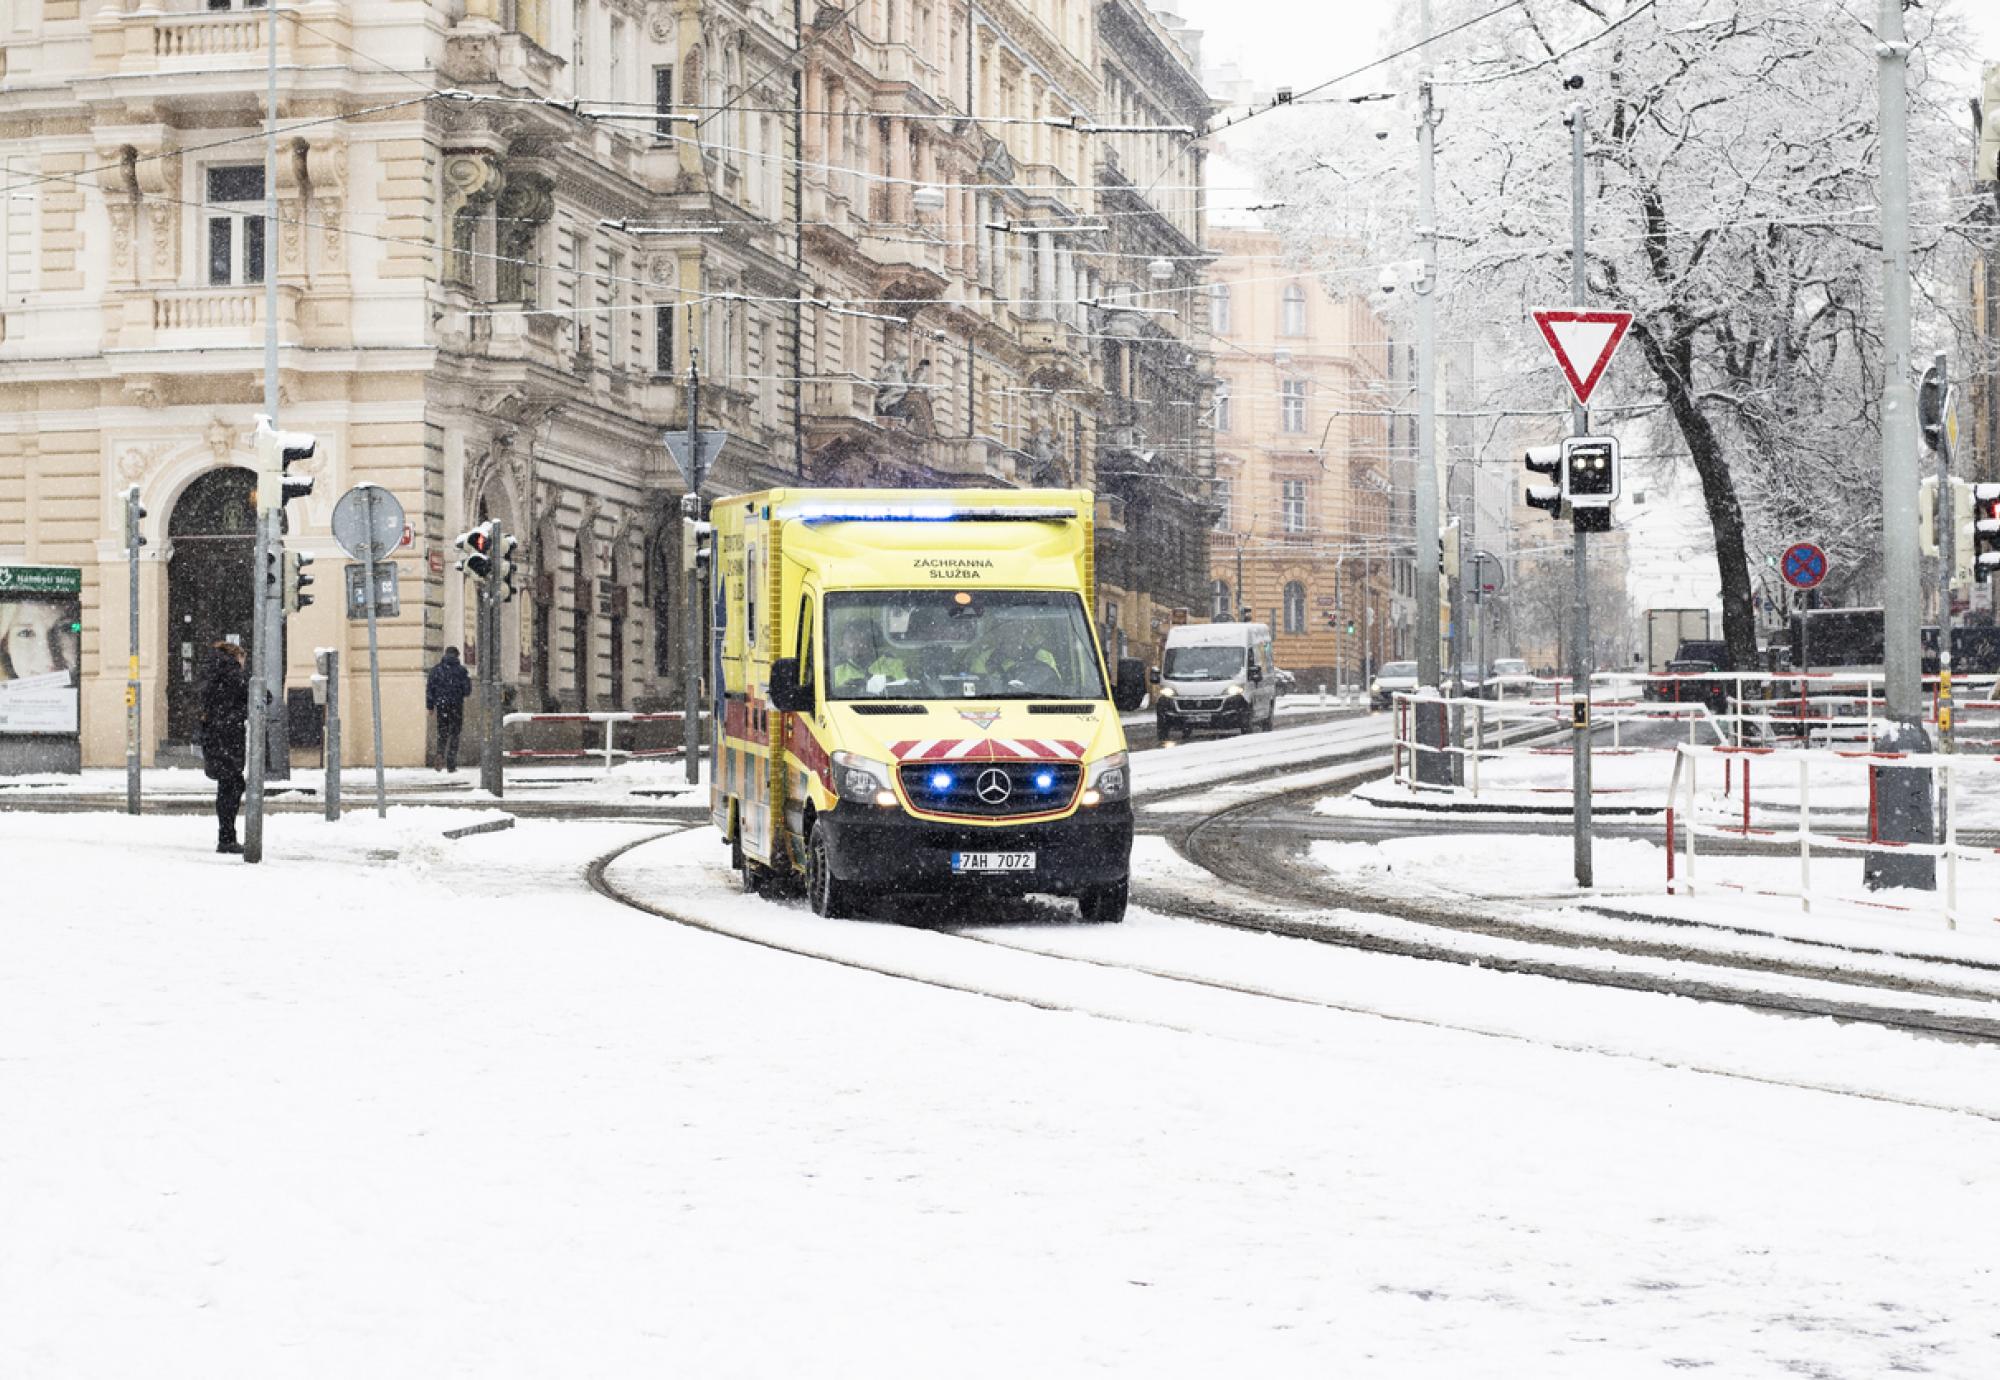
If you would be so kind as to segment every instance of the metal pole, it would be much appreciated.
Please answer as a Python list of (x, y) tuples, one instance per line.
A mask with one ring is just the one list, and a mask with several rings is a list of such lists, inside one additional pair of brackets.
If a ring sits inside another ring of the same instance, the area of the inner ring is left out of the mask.
[[(281, 500), (280, 477), (265, 472), (265, 457), (260, 457), (257, 522), (253, 554), (252, 638), (247, 705), (243, 856), (246, 863), (261, 862), (264, 791), (268, 747), (267, 670), (273, 649), (269, 648), (266, 569), (276, 542), (276, 508)], [(276, 225), (277, 20), (276, 5), (267, 7), (267, 117), (262, 268), (265, 286), (264, 413), (272, 430), (278, 426), (277, 301), (274, 253), (278, 241)]]
[(140, 577), (139, 488), (134, 484), (126, 490), (126, 518), (129, 559), (128, 673), (127, 694), (127, 813), (137, 816), (141, 811), (141, 767), (140, 760), (141, 714), (139, 702), (140, 688)]
[[(277, 261), (279, 246), (276, 187), (277, 109), (277, 3), (271, 0), (267, 25), (267, 111), (263, 264), (265, 319), (265, 409), (274, 430), (279, 426), (278, 336), (278, 282)], [(284, 603), (281, 596), (267, 599), (258, 633), (260, 643), (268, 639), (263, 668), (270, 709), (266, 721), (265, 779), (289, 780), (289, 741), (285, 710)], [(283, 517), (273, 524), (274, 567), (282, 573), (284, 564)], [(282, 514), (282, 493), (273, 498), (273, 507)]]
[(339, 691), (340, 659), (338, 649), (328, 649), (325, 655), (326, 696), (325, 817), (328, 821), (336, 821), (340, 818), (342, 750)]
[(504, 797), (504, 728), (501, 709), (502, 606), (504, 594), (498, 568), (506, 558), (506, 531), (496, 518), (491, 529), (494, 536), (492, 576), (479, 586), (476, 596), (479, 600), (477, 630), (480, 641), (480, 700), (482, 711), (481, 787), (497, 799)]
[[(1885, 701), (1886, 723), (1875, 744), (1882, 751), (1924, 752), (1930, 742), (1923, 726), (1920, 657), (1920, 580), (1916, 526), (1918, 418), (1911, 374), (1911, 280), (1909, 254), (1907, 56), (1901, 0), (1879, 0), (1876, 50), (1880, 63), (1881, 194), (1883, 262), (1882, 529)], [(1929, 843), (1933, 840), (1930, 773), (1925, 769), (1876, 769), (1882, 839)], [(1890, 886), (1935, 887), (1935, 859), (1876, 850), (1864, 860), (1864, 881), (1872, 888)]]
[(386, 818), (386, 794), (384, 768), (377, 614), (377, 596), (375, 531), (376, 488), (371, 485), (364, 489), (365, 519), (364, 530), (369, 534), (368, 560), (363, 561), (370, 676), (377, 818)]
[[(1579, 523), (1573, 533), (1575, 600), (1572, 658), (1573, 732), (1573, 833), (1574, 875), (1578, 886), (1588, 888), (1594, 884), (1592, 845), (1592, 808), (1591, 733), (1588, 706), (1592, 665), (1586, 532)], [(1584, 255), (1585, 237), (1584, 109), (1580, 103), (1569, 111), (1573, 160), (1572, 179), (1572, 305), (1583, 308), (1588, 290)], [(1580, 403), (1573, 407), (1574, 435), (1588, 435), (1588, 412)]]
[(1937, 708), (1940, 752), (1953, 752), (1952, 587), (1956, 555), (1956, 535), (1953, 524), (1952, 459), (1949, 419), (1951, 391), (1947, 352), (1937, 351), (1933, 362), (1942, 411), (1937, 450), (1938, 471), (1937, 502), (1939, 620), (1939, 681)]
[(272, 595), (266, 588), (265, 572), (277, 515), (263, 506), (261, 494), (266, 485), (260, 482), (260, 506), (256, 520), (253, 559), (252, 639), (247, 698), (243, 856), (246, 863), (261, 862), (266, 746), (266, 683), (263, 675), (266, 646), (264, 604)]
[[(1416, 231), (1421, 265), (1419, 281), (1415, 284), (1417, 344), (1417, 458), (1414, 490), (1415, 520), (1415, 630), (1419, 688), (1435, 691), (1440, 686), (1440, 583), (1437, 562), (1439, 531), (1439, 497), (1435, 450), (1435, 313), (1433, 295), (1436, 275), (1435, 122), (1430, 54), (1426, 46), (1419, 74), (1419, 201)], [(1441, 705), (1427, 705), (1418, 708), (1416, 740), (1420, 744), (1441, 745), (1446, 734), (1446, 715)], [(1446, 784), (1451, 780), (1450, 761), (1445, 753), (1417, 750), (1418, 783)], [(1430, 0), (1419, 0), (1420, 41), (1427, 45), (1433, 32)]]
[[(701, 580), (699, 560), (684, 562), (687, 570), (687, 608), (685, 637), (683, 747), (684, 774), (688, 785), (700, 784), (700, 680), (703, 663)], [(700, 489), (704, 475), (699, 424), (699, 390), (698, 351), (691, 344), (688, 380), (688, 452), (689, 492), (683, 499), (684, 514), (697, 523), (702, 519)], [(696, 533), (688, 528), (683, 540), (698, 541)]]

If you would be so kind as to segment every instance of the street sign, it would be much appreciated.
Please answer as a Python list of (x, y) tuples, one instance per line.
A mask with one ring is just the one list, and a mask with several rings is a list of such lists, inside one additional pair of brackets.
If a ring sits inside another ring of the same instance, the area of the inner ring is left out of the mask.
[[(376, 593), (376, 617), (381, 618), (394, 618), (400, 615), (398, 563), (391, 561), (379, 561), (375, 567)], [(352, 620), (366, 619), (367, 614), (365, 563), (353, 563), (344, 566), (347, 617)]]
[(664, 431), (664, 440), (689, 492), (698, 493), (728, 438), (728, 432), (705, 430), (699, 433), (700, 441), (699, 471), (690, 475), (688, 436), (686, 429)]
[[(343, 494), (336, 504), (331, 523), (333, 534), (344, 550), (357, 561), (380, 561), (403, 542), (405, 528), (405, 514), (401, 504), (390, 491), (371, 484), (360, 484)], [(374, 496), (371, 521), (367, 495), (371, 490)]]
[(1787, 584), (1798, 589), (1812, 589), (1822, 583), (1828, 572), (1827, 557), (1821, 548), (1811, 542), (1798, 542), (1787, 548), (1780, 560), (1781, 575)]
[(1561, 368), (1578, 404), (1585, 406), (1632, 322), (1632, 312), (1562, 310), (1535, 310), (1532, 315)]

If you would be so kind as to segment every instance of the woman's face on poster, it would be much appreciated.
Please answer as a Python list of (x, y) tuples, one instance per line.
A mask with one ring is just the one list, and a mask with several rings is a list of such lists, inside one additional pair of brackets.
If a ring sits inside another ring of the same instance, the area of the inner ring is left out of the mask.
[(77, 668), (80, 642), (72, 627), (73, 613), (67, 601), (32, 601), (0, 602), (0, 655), (0, 669), (9, 668), (16, 679)]

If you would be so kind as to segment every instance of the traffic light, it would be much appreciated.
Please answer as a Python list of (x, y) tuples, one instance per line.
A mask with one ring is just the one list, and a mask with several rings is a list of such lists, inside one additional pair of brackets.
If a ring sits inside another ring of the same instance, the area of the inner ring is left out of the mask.
[(2000, 181), (2000, 63), (1985, 66), (1983, 77), (1983, 90), (1980, 106), (1980, 122), (1976, 147), (1974, 181), (1989, 183)]
[(1615, 502), (1621, 490), (1622, 478), (1618, 443), (1614, 437), (1573, 437), (1563, 441), (1563, 491), (1573, 508), (1608, 508)]
[(1556, 520), (1560, 520), (1564, 503), (1563, 452), (1557, 445), (1531, 446), (1524, 453), (1523, 464), (1530, 473), (1548, 477), (1553, 482), (1542, 484), (1530, 484), (1525, 491), (1525, 500), (1529, 506), (1546, 511)]
[(1345, 625), (1345, 631), (1348, 636), (1353, 636), (1356, 631), (1356, 623), (1350, 618)]
[(1920, 431), (1925, 444), (1933, 453), (1939, 451), (1945, 443), (1946, 415), (1950, 398), (1943, 374), (1938, 364), (1934, 363), (1926, 369), (1920, 384), (1918, 396)]
[(139, 488), (135, 485), (125, 490), (126, 512), (126, 549), (131, 551), (148, 544), (141, 532), (140, 523), (147, 514), (147, 510), (138, 502)]
[(1937, 524), (1938, 509), (1937, 492), (1939, 481), (1937, 475), (1925, 476), (1920, 482), (1917, 509), (1919, 529), (1919, 549), (1922, 556), (1937, 557), (1940, 553)]
[(1974, 581), (1985, 581), (2000, 572), (2000, 483), (1985, 482), (1969, 485), (1973, 520), (1971, 548)]
[(709, 548), (713, 530), (712, 524), (683, 517), (682, 562), (684, 571), (693, 572), (699, 564), (708, 560), (711, 553)]
[(1452, 519), (1439, 531), (1439, 571), (1447, 579), (1456, 579), (1460, 569), (1460, 524), (1458, 519)]
[(503, 534), (492, 557), (494, 578), (502, 602), (510, 601), (516, 593), (514, 583), (516, 568), (514, 554), (518, 547), (518, 538), (511, 534)]
[(261, 554), (262, 565), (259, 574), (262, 597), (269, 599), (281, 598), (283, 584), (283, 551), (280, 545), (273, 543), (265, 547)]
[(1330, 631), (1339, 632), (1338, 622), (1336, 616), (1331, 610), (1324, 613), (1323, 618), (1326, 628)]
[(494, 565), (495, 533), (498, 523), (490, 520), (459, 535), (453, 545), (465, 553), (457, 563), (457, 568), (482, 583), (492, 577)]
[(316, 452), (316, 437), (309, 433), (280, 431), (271, 428), (268, 417), (259, 414), (254, 440), (259, 472), (259, 509), (267, 510), (310, 494), (314, 485), (312, 477), (291, 475), (286, 473), (292, 465), (312, 458)]
[(283, 586), (284, 609), (291, 613), (296, 613), (315, 602), (314, 596), (305, 593), (306, 587), (314, 584), (314, 577), (306, 573), (304, 568), (314, 562), (315, 557), (300, 551), (288, 551), (284, 557)]

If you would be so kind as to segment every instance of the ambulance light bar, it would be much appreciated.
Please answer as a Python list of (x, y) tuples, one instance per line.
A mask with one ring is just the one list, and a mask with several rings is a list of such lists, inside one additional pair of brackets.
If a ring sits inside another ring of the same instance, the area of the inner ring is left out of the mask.
[(1067, 507), (972, 507), (943, 504), (912, 505), (807, 505), (781, 515), (810, 524), (837, 522), (932, 522), (977, 521), (1025, 522), (1070, 521), (1076, 518), (1076, 509)]

